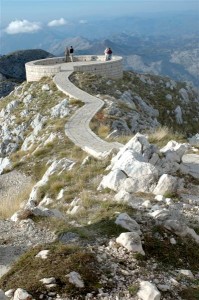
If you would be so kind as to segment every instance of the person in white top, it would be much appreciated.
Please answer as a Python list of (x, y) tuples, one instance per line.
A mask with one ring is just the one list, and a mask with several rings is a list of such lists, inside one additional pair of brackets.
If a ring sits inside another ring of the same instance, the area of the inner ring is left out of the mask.
[(112, 52), (111, 48), (106, 48), (104, 52), (105, 56), (105, 61), (111, 60), (112, 58)]

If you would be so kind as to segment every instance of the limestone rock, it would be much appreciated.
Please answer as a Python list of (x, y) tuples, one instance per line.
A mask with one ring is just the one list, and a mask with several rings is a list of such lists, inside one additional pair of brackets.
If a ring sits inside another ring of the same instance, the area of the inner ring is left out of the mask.
[(61, 219), (63, 218), (63, 214), (57, 209), (50, 209), (43, 207), (40, 204), (40, 206), (32, 208), (31, 211), (31, 213), (35, 216), (49, 217), (53, 217), (56, 218)]
[(192, 279), (194, 278), (194, 277), (193, 273), (189, 270), (184, 269), (180, 269), (178, 272), (180, 273), (178, 274), (181, 274)]
[(186, 174), (190, 174), (192, 176), (197, 179), (199, 179), (199, 155), (195, 154), (187, 154), (182, 157), (181, 171)]
[(19, 288), (15, 291), (13, 300), (31, 300), (32, 298), (32, 296), (24, 290), (20, 288)]
[(45, 278), (38, 280), (40, 281), (44, 284), (48, 284), (47, 285), (56, 283), (56, 279), (53, 277), (48, 277), (50, 278)]
[(49, 252), (49, 250), (43, 250), (39, 252), (35, 257), (38, 258), (47, 259)]
[(74, 271), (71, 272), (65, 276), (69, 278), (69, 282), (73, 284), (74, 285), (79, 288), (83, 288), (84, 287), (84, 283), (82, 279), (80, 274)]
[(154, 190), (153, 193), (156, 195), (163, 195), (172, 193), (176, 192), (178, 184), (178, 178), (167, 174), (163, 174), (160, 178), (157, 185)]
[(47, 170), (40, 181), (38, 181), (31, 191), (28, 202), (28, 206), (27, 206), (29, 209), (29, 205), (31, 202), (32, 201), (36, 203), (37, 201), (39, 190), (39, 188), (47, 183), (50, 176), (52, 176), (55, 172), (61, 173), (65, 170), (71, 170), (73, 167), (75, 163), (72, 161), (65, 158), (62, 159), (54, 161)]
[(7, 300), (8, 299), (3, 291), (0, 289), (0, 300)]
[(118, 193), (114, 196), (114, 199), (119, 203), (127, 203), (125, 204), (130, 205), (131, 201), (132, 203), (133, 198), (131, 194), (127, 192), (124, 189), (120, 189)]
[(189, 142), (192, 146), (199, 147), (199, 133), (198, 133), (187, 140), (189, 141)]
[(134, 220), (132, 218), (131, 219), (127, 213), (123, 213), (119, 215), (116, 220), (115, 223), (126, 229), (130, 231), (136, 232), (140, 235), (141, 233), (139, 224)]
[(143, 300), (160, 300), (161, 295), (159, 291), (157, 290), (156, 286), (148, 281), (141, 281), (140, 284), (140, 288), (137, 294), (140, 299)]
[(139, 234), (136, 232), (127, 232), (125, 233), (121, 233), (119, 237), (116, 240), (117, 243), (121, 245), (129, 251), (132, 252), (139, 253), (143, 255), (145, 255), (144, 250), (143, 252), (141, 240)]
[[(6, 291), (5, 294), (8, 298), (10, 298), (14, 296), (15, 289), (10, 289)], [(0, 298), (1, 300), (1, 296)]]
[(63, 100), (58, 104), (51, 109), (51, 116), (54, 118), (63, 118), (67, 116), (69, 114), (68, 101), (69, 100), (65, 99)]
[(49, 91), (50, 89), (48, 84), (44, 84), (42, 87), (42, 91)]
[[(167, 159), (168, 160), (175, 161), (179, 162), (189, 147), (189, 145), (185, 143), (179, 143), (173, 140), (172, 140), (168, 142), (166, 146), (160, 149), (160, 152), (165, 154)], [(177, 158), (176, 160), (175, 156), (171, 157), (172, 154), (175, 154)]]
[(151, 188), (155, 183), (158, 177), (158, 172), (157, 168), (148, 162), (152, 155), (156, 149), (151, 145), (149, 143), (145, 136), (140, 134), (136, 134), (124, 147), (122, 147), (115, 157), (111, 160), (111, 165), (107, 168), (112, 171), (106, 176), (103, 179), (100, 185), (103, 188), (107, 187), (115, 191), (119, 191), (121, 187), (127, 192), (151, 192)]
[(179, 124), (183, 124), (182, 110), (180, 106), (177, 106), (174, 111), (175, 115), (176, 123)]
[(124, 181), (127, 177), (125, 173), (118, 169), (114, 169), (116, 170), (111, 171), (108, 175), (104, 176), (102, 181), (101, 182), (98, 188), (98, 190), (102, 189), (103, 188), (107, 188), (111, 189), (115, 191), (118, 191), (122, 185)]
[(181, 96), (181, 98), (182, 102), (189, 103), (189, 96), (186, 89), (185, 88), (181, 88), (179, 91), (179, 93)]
[(8, 160), (10, 159), (6, 157), (4, 158), (0, 158), (0, 174), (2, 174), (5, 170), (7, 171), (12, 169), (12, 164), (10, 160)]
[(25, 96), (23, 100), (24, 104), (27, 106), (30, 104), (33, 99), (32, 95), (30, 94), (29, 94)]

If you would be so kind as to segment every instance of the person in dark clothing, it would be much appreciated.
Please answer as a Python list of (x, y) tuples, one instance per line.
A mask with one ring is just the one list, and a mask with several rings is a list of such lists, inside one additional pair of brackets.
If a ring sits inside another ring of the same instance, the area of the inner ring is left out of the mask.
[(111, 60), (112, 58), (112, 52), (111, 48), (108, 48), (107, 55), (108, 53), (108, 60)]
[(71, 62), (73, 62), (73, 58), (74, 50), (72, 46), (71, 46), (69, 50), (69, 51)]

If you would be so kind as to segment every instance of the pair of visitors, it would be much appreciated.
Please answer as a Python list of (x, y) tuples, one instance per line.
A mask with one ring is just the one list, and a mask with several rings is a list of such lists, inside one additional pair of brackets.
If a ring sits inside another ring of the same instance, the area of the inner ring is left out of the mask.
[(105, 56), (105, 60), (107, 61), (112, 59), (112, 51), (110, 47), (108, 48), (106, 48), (104, 52)]
[(70, 50), (67, 46), (65, 50), (65, 61), (67, 62), (71, 62), (69, 61), (73, 62), (73, 59), (74, 49), (71, 45)]

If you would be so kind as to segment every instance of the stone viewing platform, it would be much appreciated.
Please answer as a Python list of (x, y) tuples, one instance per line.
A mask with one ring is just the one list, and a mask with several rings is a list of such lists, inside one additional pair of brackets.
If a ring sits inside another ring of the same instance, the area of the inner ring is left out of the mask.
[(65, 57), (57, 57), (32, 61), (25, 64), (26, 72), (26, 77), (28, 82), (39, 81), (42, 77), (47, 76), (53, 76), (60, 72), (67, 71), (75, 71), (86, 72), (104, 76), (108, 78), (119, 79), (123, 77), (123, 61), (122, 57), (118, 56), (113, 56), (111, 60), (105, 61), (105, 56), (91, 55), (83, 55), (79, 56), (74, 56), (74, 62), (65, 62)]

